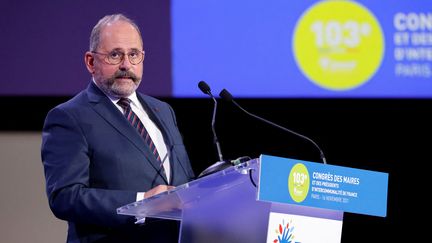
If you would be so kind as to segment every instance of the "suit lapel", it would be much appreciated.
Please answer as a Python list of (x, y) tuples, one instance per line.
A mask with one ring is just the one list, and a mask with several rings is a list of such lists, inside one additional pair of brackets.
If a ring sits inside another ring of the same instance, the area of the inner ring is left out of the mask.
[(156, 171), (162, 176), (165, 181), (167, 181), (164, 175), (160, 172), (159, 163), (154, 157), (147, 145), (142, 138), (137, 132), (129, 123), (124, 117), (120, 110), (116, 107), (106, 95), (105, 95), (92, 81), (87, 90), (89, 101), (94, 110), (118, 131), (123, 135), (140, 151), (145, 155), (149, 162)]

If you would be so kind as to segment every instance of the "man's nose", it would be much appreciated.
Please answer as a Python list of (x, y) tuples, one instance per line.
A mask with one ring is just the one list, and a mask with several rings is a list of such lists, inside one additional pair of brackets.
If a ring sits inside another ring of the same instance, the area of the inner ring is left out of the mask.
[(132, 64), (129, 60), (129, 59), (128, 55), (125, 55), (123, 59), (120, 63), (120, 64), (119, 68), (122, 70), (129, 70), (131, 68)]

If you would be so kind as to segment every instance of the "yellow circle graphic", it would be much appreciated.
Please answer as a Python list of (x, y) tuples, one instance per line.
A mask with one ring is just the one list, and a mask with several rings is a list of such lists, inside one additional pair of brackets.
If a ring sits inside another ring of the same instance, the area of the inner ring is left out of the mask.
[(321, 87), (332, 90), (337, 90), (341, 91), (355, 88), (363, 84), (369, 80), (378, 69), (382, 61), (384, 53), (384, 36), (378, 21), (370, 11), (358, 3), (352, 1), (336, 0), (322, 1), (309, 8), (298, 21), (294, 32), (293, 45), (294, 56), (299, 67), (306, 77)]
[(305, 200), (307, 196), (309, 191), (310, 181), (309, 173), (305, 165), (300, 163), (296, 163), (292, 168), (289, 175), (288, 180), (288, 187), (289, 193), (291, 197), (295, 202), (299, 203)]

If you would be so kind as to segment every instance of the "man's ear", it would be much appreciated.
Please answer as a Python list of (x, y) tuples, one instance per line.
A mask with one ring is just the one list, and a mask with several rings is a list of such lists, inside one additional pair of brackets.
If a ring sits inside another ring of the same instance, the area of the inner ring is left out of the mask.
[(86, 67), (87, 67), (88, 71), (92, 74), (96, 71), (93, 70), (95, 70), (94, 65), (94, 57), (92, 53), (90, 52), (86, 52), (85, 55), (84, 59)]

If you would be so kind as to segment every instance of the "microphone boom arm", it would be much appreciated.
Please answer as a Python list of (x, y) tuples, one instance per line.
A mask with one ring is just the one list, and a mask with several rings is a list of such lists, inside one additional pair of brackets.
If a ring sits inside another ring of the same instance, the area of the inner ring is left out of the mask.
[(212, 99), (214, 102), (214, 106), (212, 120), (211, 125), (213, 134), (214, 142), (216, 146), (219, 159), (220, 162), (224, 162), (219, 142), (216, 134), (215, 125), (215, 120), (217, 108), (217, 101), (216, 99), (211, 92), (211, 90), (207, 83), (204, 81), (200, 81), (198, 84), (199, 89), (205, 94), (209, 95)]
[(311, 139), (306, 136), (303, 135), (286, 128), (279, 125), (268, 120), (264, 119), (249, 112), (244, 109), (234, 100), (232, 100), (233, 103), (244, 112), (253, 117), (266, 123), (270, 123), (270, 124), (279, 128), (286, 131), (296, 135), (310, 142), (318, 149), (320, 153), (320, 157), (324, 164), (327, 164), (326, 159), (323, 152), (319, 146)]
[(300, 137), (310, 142), (319, 150), (320, 156), (321, 159), (324, 164), (327, 164), (327, 162), (323, 152), (321, 148), (311, 139), (303, 135), (286, 128), (270, 121), (260, 117), (256, 115), (249, 112), (243, 108), (235, 101), (230, 93), (225, 89), (224, 89), (220, 92), (219, 96), (225, 100), (234, 104), (241, 110), (247, 114), (265, 123), (267, 123), (274, 126), (279, 128), (287, 132), (291, 133)]
[(214, 102), (214, 106), (212, 120), (211, 125), (212, 123), (212, 130), (214, 137), (214, 142), (216, 145), (218, 155), (219, 159), (219, 161), (224, 161), (223, 158), (220, 145), (216, 134), (215, 127), (215, 121), (217, 106), (217, 102), (214, 96), (210, 94), (210, 95)]

